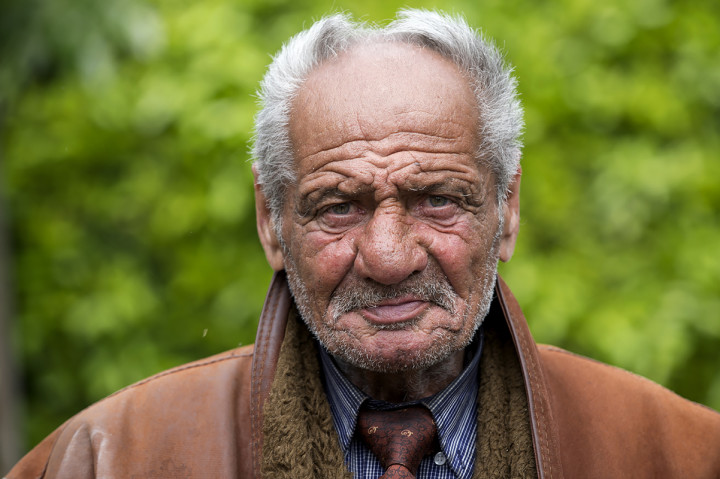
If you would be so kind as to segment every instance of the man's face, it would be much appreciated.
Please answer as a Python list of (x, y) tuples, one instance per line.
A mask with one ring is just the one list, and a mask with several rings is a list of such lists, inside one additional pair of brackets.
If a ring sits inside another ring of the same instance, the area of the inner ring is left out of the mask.
[(288, 189), (282, 220), (283, 261), (301, 316), (332, 355), (358, 368), (382, 372), (394, 372), (431, 367), (467, 345), (488, 310), (500, 247), (505, 238), (500, 231), (494, 179), (487, 169), (476, 161), (477, 106), (470, 87), (456, 66), (432, 52), (394, 43), (357, 47), (322, 65), (310, 75), (292, 106), (290, 129), (296, 162), (297, 184)]

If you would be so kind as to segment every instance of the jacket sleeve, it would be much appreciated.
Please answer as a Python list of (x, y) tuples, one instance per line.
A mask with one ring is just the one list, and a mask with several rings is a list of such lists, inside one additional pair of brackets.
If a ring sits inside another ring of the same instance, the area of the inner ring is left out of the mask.
[(551, 395), (554, 419), (558, 427), (560, 450), (565, 477), (589, 479), (624, 478), (673, 478), (720, 479), (720, 413), (687, 400), (643, 377), (554, 347), (539, 346)]
[(94, 462), (92, 446), (87, 429), (81, 427), (74, 431), (69, 430), (66, 424), (59, 428), (41, 442), (16, 464), (7, 475), (5, 479), (73, 478), (80, 479), (87, 479), (94, 478)]
[(249, 477), (251, 465), (250, 420), (250, 373), (253, 349), (249, 346), (177, 367), (127, 387), (90, 406), (70, 419), (25, 456), (7, 475), (5, 479), (23, 479), (162, 478)]

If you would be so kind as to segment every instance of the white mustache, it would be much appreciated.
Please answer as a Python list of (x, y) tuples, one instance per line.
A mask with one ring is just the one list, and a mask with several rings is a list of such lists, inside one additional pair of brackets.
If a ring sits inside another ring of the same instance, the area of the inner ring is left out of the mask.
[(334, 321), (338, 320), (340, 316), (349, 312), (378, 306), (384, 301), (403, 296), (411, 296), (419, 300), (434, 303), (454, 315), (457, 295), (445, 276), (430, 273), (413, 277), (398, 285), (384, 285), (371, 280), (362, 280), (354, 281), (335, 292), (330, 301), (332, 306)]

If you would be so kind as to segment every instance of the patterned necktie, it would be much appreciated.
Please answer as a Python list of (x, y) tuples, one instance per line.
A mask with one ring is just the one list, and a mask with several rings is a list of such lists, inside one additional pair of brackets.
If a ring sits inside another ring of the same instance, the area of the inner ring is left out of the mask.
[(398, 410), (388, 411), (369, 410), (365, 408), (361, 409), (358, 418), (358, 429), (363, 439), (386, 470), (380, 479), (415, 479), (418, 468), (423, 457), (432, 452), (437, 432), (435, 424), (429, 411), (426, 407), (417, 405)]

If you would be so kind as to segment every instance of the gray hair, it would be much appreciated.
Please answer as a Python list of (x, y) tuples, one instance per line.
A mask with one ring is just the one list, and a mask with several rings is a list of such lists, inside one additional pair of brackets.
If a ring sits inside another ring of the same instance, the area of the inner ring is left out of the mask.
[(376, 27), (353, 21), (347, 14), (337, 14), (323, 18), (289, 40), (275, 57), (261, 83), (259, 92), (260, 108), (255, 120), (255, 134), (252, 152), (258, 171), (258, 181), (266, 198), (276, 228), (279, 228), (286, 189), (296, 181), (293, 160), (293, 151), (289, 131), (289, 122), (292, 102), (309, 74), (323, 62), (334, 57), (360, 43), (393, 41), (432, 49), (453, 62), (465, 72), (474, 91), (480, 115), (477, 158), (487, 163), (495, 175), (498, 204), (504, 203), (510, 183), (519, 167), (522, 144), (520, 138), (523, 128), (523, 113), (517, 93), (517, 82), (499, 50), (479, 32), (469, 26), (463, 18), (425, 10), (405, 9), (398, 12), (397, 18), (385, 27)]

